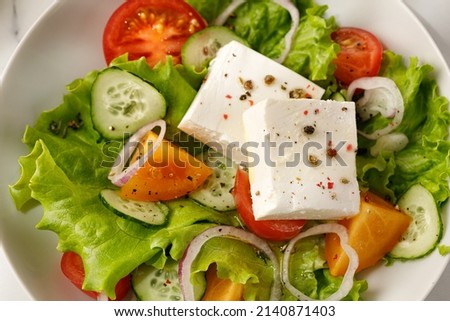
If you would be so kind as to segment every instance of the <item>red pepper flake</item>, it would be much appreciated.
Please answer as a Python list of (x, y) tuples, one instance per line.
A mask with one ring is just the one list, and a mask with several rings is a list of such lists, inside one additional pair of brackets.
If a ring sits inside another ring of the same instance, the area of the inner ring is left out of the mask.
[(305, 116), (308, 115), (309, 111), (308, 113), (308, 110), (305, 110), (304, 113)]
[(317, 187), (321, 187), (324, 185), (322, 184), (324, 183), (320, 182), (316, 184)]
[(223, 117), (226, 121), (227, 120), (229, 116), (227, 116), (229, 115), (225, 113), (224, 115), (223, 113)]
[(229, 94), (228, 93), (225, 97), (225, 98), (230, 99), (232, 99), (232, 96)]
[(320, 113), (320, 109), (315, 109), (314, 112), (316, 115)]
[(327, 185), (328, 190), (329, 189), (333, 189), (334, 185), (334, 182), (328, 182)]
[(353, 151), (353, 147), (352, 144), (347, 144), (346, 149), (346, 150), (350, 152)]
[(254, 105), (254, 100), (249, 99), (248, 101), (251, 107), (252, 106)]

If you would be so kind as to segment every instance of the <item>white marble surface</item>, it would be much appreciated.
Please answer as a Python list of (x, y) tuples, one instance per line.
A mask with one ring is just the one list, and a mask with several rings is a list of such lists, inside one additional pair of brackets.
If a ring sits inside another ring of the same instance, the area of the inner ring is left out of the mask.
[[(0, 74), (1, 74), (9, 59), (22, 38), (39, 17), (55, 0), (0, 0)], [(417, 15), (436, 41), (449, 65), (450, 63), (450, 25), (447, 20), (450, 12), (450, 1), (446, 0), (404, 0)], [(30, 297), (14, 273), (1, 247), (0, 248), (0, 300), (30, 300)], [(450, 301), (450, 264), (443, 274), (440, 280), (428, 298), (428, 300), (445, 300)]]

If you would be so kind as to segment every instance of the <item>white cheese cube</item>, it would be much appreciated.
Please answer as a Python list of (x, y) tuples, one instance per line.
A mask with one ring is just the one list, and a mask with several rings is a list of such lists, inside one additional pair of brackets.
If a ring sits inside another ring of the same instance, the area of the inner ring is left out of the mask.
[(254, 215), (257, 220), (272, 219), (337, 219), (351, 216), (359, 212), (359, 189), (356, 177), (356, 163), (357, 135), (354, 103), (306, 99), (273, 100), (269, 99), (259, 103), (244, 113), (243, 118), (247, 143), (243, 147), (242, 152), (248, 156), (247, 163), (249, 170)]
[(281, 99), (286, 99), (290, 97), (300, 97), (321, 98), (324, 92), (322, 88), (293, 71), (238, 42), (233, 41), (220, 49), (216, 57), (211, 63), (208, 74), (197, 95), (178, 127), (181, 130), (216, 149), (220, 152), (238, 163), (245, 160), (240, 153), (240, 147), (245, 141), (242, 119), (242, 113), (260, 101), (268, 98)]

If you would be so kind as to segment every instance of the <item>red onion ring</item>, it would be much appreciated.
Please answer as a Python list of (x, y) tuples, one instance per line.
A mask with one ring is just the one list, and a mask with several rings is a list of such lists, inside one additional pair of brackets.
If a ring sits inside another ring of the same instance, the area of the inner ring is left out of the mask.
[(385, 77), (363, 77), (352, 82), (348, 88), (348, 100), (352, 100), (354, 94), (357, 89), (364, 89), (364, 96), (356, 102), (357, 112), (362, 121), (366, 121), (375, 115), (379, 113), (387, 118), (391, 118), (392, 120), (387, 126), (381, 129), (377, 130), (370, 134), (360, 131), (358, 131), (361, 135), (369, 139), (374, 140), (381, 136), (386, 135), (399, 126), (403, 118), (404, 112), (404, 103), (402, 95), (394, 81)]
[(286, 58), (291, 48), (293, 39), (300, 22), (300, 17), (298, 9), (295, 6), (290, 0), (274, 0), (274, 2), (286, 9), (289, 13), (292, 19), (291, 23), (291, 27), (285, 36), (285, 47), (283, 51), (279, 57), (275, 61), (282, 64)]
[[(136, 133), (132, 135), (122, 149), (115, 161), (107, 178), (115, 185), (120, 187), (126, 184), (128, 181), (148, 159), (161, 144), (166, 131), (166, 122), (163, 120), (157, 120), (139, 129)], [(157, 139), (150, 150), (138, 161), (130, 164), (124, 171), (125, 165), (131, 156), (137, 145), (140, 141), (147, 133), (156, 127), (160, 127), (161, 129)]]
[(178, 272), (179, 276), (181, 290), (185, 301), (194, 301), (195, 297), (194, 288), (190, 281), (191, 267), (193, 262), (199, 253), (204, 243), (210, 239), (216, 237), (224, 237), (237, 239), (252, 245), (263, 251), (272, 262), (274, 270), (274, 280), (271, 291), (270, 300), (278, 301), (281, 297), (281, 283), (279, 273), (279, 266), (277, 258), (275, 254), (267, 243), (267, 242), (253, 234), (242, 229), (230, 226), (217, 226), (208, 229), (194, 238), (190, 243), (183, 256), (179, 264), (179, 268)]
[(214, 25), (223, 25), (232, 13), (241, 5), (247, 1), (244, 0), (233, 0), (228, 7), (211, 23)]
[(353, 286), (353, 278), (356, 272), (356, 270), (359, 264), (359, 259), (356, 252), (348, 243), (348, 238), (347, 229), (342, 225), (335, 223), (325, 223), (312, 227), (298, 235), (289, 242), (284, 254), (283, 259), (282, 280), (286, 288), (295, 296), (300, 300), (315, 300), (301, 292), (290, 283), (289, 278), (289, 264), (290, 256), (295, 245), (300, 239), (315, 235), (329, 233), (337, 233), (340, 239), (340, 244), (349, 258), (349, 262), (346, 273), (345, 273), (340, 287), (336, 292), (329, 296), (326, 300), (333, 301), (341, 300), (343, 298), (349, 293)]

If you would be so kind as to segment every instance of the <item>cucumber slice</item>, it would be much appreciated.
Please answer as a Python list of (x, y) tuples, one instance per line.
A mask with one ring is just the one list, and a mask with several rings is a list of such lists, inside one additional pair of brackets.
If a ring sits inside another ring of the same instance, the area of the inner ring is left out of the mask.
[(211, 26), (200, 31), (191, 36), (182, 47), (181, 56), (183, 65), (188, 66), (194, 66), (196, 71), (201, 71), (208, 66), (209, 62), (215, 57), (219, 49), (231, 41), (237, 41), (247, 46), (249, 46), (248, 42), (238, 36), (228, 28), (223, 26)]
[(100, 198), (104, 205), (117, 215), (137, 222), (145, 226), (161, 225), (166, 222), (169, 212), (169, 208), (164, 204), (160, 202), (151, 202), (130, 200), (121, 197), (118, 190), (105, 189), (100, 192)]
[(178, 277), (178, 264), (174, 260), (168, 259), (163, 269), (156, 269), (155, 267), (145, 264), (140, 265), (132, 274), (131, 281), (132, 288), (138, 300), (145, 301), (182, 301), (182, 295)]
[(394, 248), (389, 255), (394, 258), (401, 259), (414, 259), (422, 257), (428, 254), (435, 249), (441, 237), (443, 228), (443, 224), (433, 197), (427, 189), (420, 185), (414, 185), (400, 198), (398, 205), (400, 209), (412, 217), (412, 221), (409, 227), (402, 237), (402, 239)]
[(235, 177), (237, 169), (237, 165), (232, 161), (221, 154), (210, 151), (206, 151), (199, 157), (205, 164), (213, 169), (213, 173), (200, 188), (189, 194), (190, 198), (207, 207), (220, 211), (226, 211), (236, 209), (234, 198), (231, 191), (234, 185)]
[(94, 127), (99, 131), (101, 135), (108, 139), (121, 139), (126, 138), (145, 125), (153, 121), (164, 118), (166, 111), (166, 103), (164, 97), (152, 86), (140, 78), (126, 71), (115, 68), (107, 68), (99, 74), (93, 84), (91, 101), (92, 105), (91, 111)]

